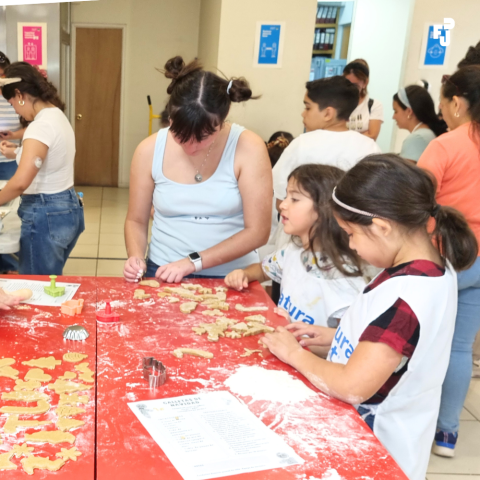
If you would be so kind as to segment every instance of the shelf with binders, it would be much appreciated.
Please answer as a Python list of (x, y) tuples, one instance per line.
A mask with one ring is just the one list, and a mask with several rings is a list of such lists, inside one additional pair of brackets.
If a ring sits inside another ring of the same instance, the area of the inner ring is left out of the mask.
[(328, 50), (314, 50), (312, 51), (313, 55), (325, 55), (325, 54), (329, 55), (333, 55), (334, 51), (335, 50), (332, 49)]
[(333, 54), (335, 49), (336, 39), (336, 30), (330, 27), (328, 28), (316, 28), (315, 30), (313, 46), (313, 55), (322, 54)]
[(334, 30), (337, 26), (337, 24), (335, 23), (316, 23), (315, 26), (315, 28), (334, 28)]

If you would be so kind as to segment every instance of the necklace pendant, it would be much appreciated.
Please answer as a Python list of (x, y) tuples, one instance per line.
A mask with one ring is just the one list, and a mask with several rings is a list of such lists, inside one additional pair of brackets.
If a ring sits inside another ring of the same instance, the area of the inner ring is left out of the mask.
[(201, 174), (199, 173), (197, 173), (194, 178), (195, 178), (195, 181), (200, 183), (201, 181), (202, 183), (203, 178)]

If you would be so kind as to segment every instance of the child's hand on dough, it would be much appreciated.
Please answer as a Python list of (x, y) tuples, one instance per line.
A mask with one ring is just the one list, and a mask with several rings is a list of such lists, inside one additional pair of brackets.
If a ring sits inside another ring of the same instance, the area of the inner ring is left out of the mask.
[(231, 272), (226, 276), (224, 280), (226, 285), (239, 291), (243, 290), (244, 288), (248, 288), (249, 281), (245, 271), (241, 269), (238, 269)]

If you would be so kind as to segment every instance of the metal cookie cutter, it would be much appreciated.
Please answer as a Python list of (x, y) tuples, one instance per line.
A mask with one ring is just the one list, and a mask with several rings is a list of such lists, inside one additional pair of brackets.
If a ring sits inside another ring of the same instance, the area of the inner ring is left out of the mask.
[(166, 381), (167, 377), (167, 373), (166, 368), (163, 363), (157, 360), (153, 357), (143, 357), (143, 375), (145, 380), (149, 383), (149, 387), (155, 388), (163, 385)]

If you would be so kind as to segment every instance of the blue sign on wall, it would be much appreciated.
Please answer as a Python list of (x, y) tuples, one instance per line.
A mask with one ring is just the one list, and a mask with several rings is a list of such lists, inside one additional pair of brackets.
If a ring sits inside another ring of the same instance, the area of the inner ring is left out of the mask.
[(445, 58), (447, 47), (440, 45), (440, 38), (446, 34), (444, 29), (438, 39), (434, 39), (434, 26), (430, 24), (429, 28), (424, 59), (424, 66), (443, 66), (445, 62)]
[(279, 60), (280, 35), (281, 31), (281, 25), (261, 25), (260, 32), (260, 37), (258, 57), (258, 64), (264, 64), (277, 65)]

